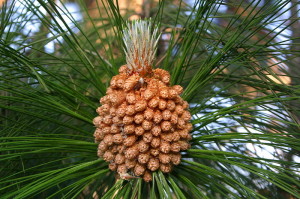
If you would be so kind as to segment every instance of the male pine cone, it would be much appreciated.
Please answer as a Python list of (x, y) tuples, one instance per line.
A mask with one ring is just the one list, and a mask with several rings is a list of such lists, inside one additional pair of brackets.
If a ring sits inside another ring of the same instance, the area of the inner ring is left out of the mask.
[[(117, 171), (121, 177), (129, 173), (133, 176), (143, 176), (143, 179), (148, 182), (152, 180), (152, 171), (160, 170), (165, 173), (171, 172), (173, 165), (178, 165), (181, 160), (181, 156), (180, 151), (187, 150), (190, 146), (188, 142), (192, 137), (189, 133), (192, 129), (192, 124), (190, 123), (191, 115), (188, 109), (190, 105), (179, 96), (184, 89), (179, 85), (170, 86), (170, 75), (167, 71), (160, 69), (156, 69), (152, 70), (151, 65), (152, 60), (146, 62), (140, 59), (133, 62), (128, 61), (131, 57), (127, 58), (127, 65), (121, 66), (119, 70), (119, 74), (113, 77), (108, 88), (105, 96), (100, 99), (101, 106), (96, 109), (99, 116), (94, 118), (93, 122), (96, 127), (94, 135), (96, 143), (99, 143), (98, 148), (98, 156), (109, 162), (109, 168), (113, 171)], [(145, 21), (138, 21), (131, 28), (138, 28), (138, 31), (143, 31), (140, 26), (145, 25)], [(150, 49), (149, 53), (155, 53), (155, 49)], [(144, 56), (136, 54), (132, 56)]]

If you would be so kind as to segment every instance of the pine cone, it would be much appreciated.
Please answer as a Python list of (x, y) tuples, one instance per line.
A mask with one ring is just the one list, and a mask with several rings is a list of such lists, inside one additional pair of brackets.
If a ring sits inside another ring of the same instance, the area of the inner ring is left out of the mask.
[[(190, 146), (188, 142), (192, 137), (189, 133), (192, 129), (192, 124), (188, 121), (192, 118), (188, 110), (189, 104), (179, 96), (184, 89), (178, 85), (170, 86), (170, 74), (166, 71), (162, 69), (151, 70), (151, 61), (145, 59), (154, 53), (149, 51), (149, 56), (141, 56), (140, 60), (129, 56), (137, 56), (139, 55), (128, 54), (127, 58), (127, 65), (121, 66), (119, 70), (119, 74), (113, 77), (108, 88), (105, 96), (100, 99), (101, 106), (96, 109), (98, 116), (94, 118), (93, 123), (96, 127), (94, 134), (95, 142), (99, 143), (98, 150), (98, 156), (110, 163), (109, 167), (112, 171), (116, 171), (120, 174), (124, 174), (130, 172), (137, 176), (142, 176), (147, 183), (152, 180), (152, 172), (158, 169), (165, 173), (171, 172), (173, 165), (179, 165), (181, 158), (180, 151), (187, 150)], [(128, 40), (127, 36), (123, 42), (130, 42)]]
[[(167, 71), (157, 69), (153, 71), (153, 76), (143, 77), (136, 75), (132, 79), (130, 74), (124, 75), (118, 75), (114, 77), (109, 88), (110, 94), (103, 97), (100, 100), (103, 105), (97, 109), (98, 116), (92, 121), (97, 128), (94, 134), (95, 141), (99, 143), (98, 154), (105, 160), (110, 162), (109, 169), (121, 172), (131, 171), (137, 176), (144, 175), (144, 181), (151, 181), (151, 172), (159, 169), (163, 172), (167, 173), (171, 171), (173, 165), (179, 165), (181, 157), (180, 151), (188, 149), (189, 145), (188, 141), (191, 137), (189, 132), (193, 126), (189, 122), (191, 115), (187, 109), (189, 104), (181, 99), (175, 102), (174, 98), (180, 98), (179, 95), (182, 91), (182, 87), (178, 85), (169, 87), (168, 77), (165, 78), (160, 75), (165, 75), (169, 76)], [(117, 146), (123, 147), (126, 150), (120, 150), (113, 148)], [(144, 83), (140, 83), (135, 80), (144, 78)], [(159, 88), (156, 92), (149, 86)], [(126, 66), (122, 66), (122, 72), (126, 71)], [(116, 152), (115, 156), (113, 152)]]

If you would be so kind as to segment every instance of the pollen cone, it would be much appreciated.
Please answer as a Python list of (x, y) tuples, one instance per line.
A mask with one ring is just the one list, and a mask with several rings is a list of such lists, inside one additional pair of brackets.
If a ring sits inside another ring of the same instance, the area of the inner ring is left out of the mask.
[(186, 150), (190, 147), (189, 142), (191, 138), (190, 132), (192, 126), (190, 122), (191, 115), (188, 110), (189, 104), (180, 97), (180, 95), (184, 89), (179, 85), (170, 86), (170, 76), (169, 72), (162, 69), (152, 69), (152, 65), (156, 50), (156, 44), (158, 39), (157, 28), (151, 33), (151, 23), (147, 21), (143, 21), (139, 20), (132, 23), (123, 31), (127, 64), (120, 67), (119, 74), (113, 77), (108, 88), (105, 96), (100, 99), (101, 106), (96, 109), (99, 116), (94, 118), (93, 122), (96, 127), (94, 135), (96, 143), (99, 143), (97, 155), (110, 163), (109, 169), (117, 172), (122, 176), (130, 174), (134, 177), (141, 176), (147, 182), (152, 180), (151, 173), (159, 169), (165, 173), (171, 172), (173, 165), (179, 165), (181, 157), (180, 151)]

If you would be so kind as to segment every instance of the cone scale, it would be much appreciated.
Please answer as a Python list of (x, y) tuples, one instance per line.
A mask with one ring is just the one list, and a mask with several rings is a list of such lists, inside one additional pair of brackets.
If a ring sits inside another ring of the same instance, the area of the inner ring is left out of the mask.
[(93, 122), (96, 127), (94, 135), (96, 143), (99, 143), (98, 148), (98, 156), (109, 162), (109, 168), (119, 174), (121, 178), (126, 179), (138, 177), (142, 177), (147, 182), (152, 180), (152, 172), (159, 170), (165, 173), (171, 172), (173, 165), (179, 165), (181, 157), (180, 152), (186, 150), (190, 147), (189, 142), (191, 138), (190, 132), (192, 129), (192, 124), (190, 123), (191, 115), (188, 109), (190, 105), (179, 96), (184, 89), (179, 85), (170, 86), (170, 76), (169, 72), (158, 68), (152, 70), (152, 66), (156, 51), (156, 47), (159, 36), (157, 27), (151, 33), (151, 22), (139, 20), (127, 25), (123, 32), (123, 38), (125, 45), (126, 60), (127, 64), (120, 67), (119, 74), (113, 77), (108, 88), (105, 96), (100, 99), (101, 106), (96, 109), (98, 116), (94, 118)]

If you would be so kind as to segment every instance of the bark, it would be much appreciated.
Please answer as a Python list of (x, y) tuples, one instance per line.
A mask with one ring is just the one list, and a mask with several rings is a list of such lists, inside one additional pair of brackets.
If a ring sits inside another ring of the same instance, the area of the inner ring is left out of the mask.
[[(292, 21), (291, 29), (292, 33), (292, 38), (294, 38), (291, 45), (291, 52), (300, 52), (300, 22), (298, 18), (299, 8), (298, 10), (297, 4), (299, 5), (300, 3), (297, 1), (299, 0), (293, 0), (291, 1), (292, 7), (291, 9)], [(300, 77), (299, 79), (300, 71), (300, 55), (293, 57), (292, 61), (293, 65), (294, 66), (290, 67), (290, 72), (293, 76), (291, 85), (299, 85), (300, 83)]]
[[(300, 85), (300, 58), (299, 54), (300, 50), (300, 23), (298, 15), (299, 13), (298, 5), (300, 4), (297, 0), (292, 0), (291, 3), (291, 14), (292, 18), (291, 23), (292, 23), (291, 28), (292, 33), (291, 38), (293, 38), (291, 46), (291, 52), (297, 54), (295, 55), (292, 54), (289, 58), (291, 63), (289, 69), (289, 71), (291, 75), (291, 85), (298, 86)], [(299, 123), (300, 121), (300, 111), (299, 113), (300, 101), (296, 100), (291, 103), (291, 105), (294, 109), (292, 111)]]

